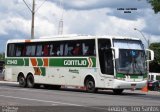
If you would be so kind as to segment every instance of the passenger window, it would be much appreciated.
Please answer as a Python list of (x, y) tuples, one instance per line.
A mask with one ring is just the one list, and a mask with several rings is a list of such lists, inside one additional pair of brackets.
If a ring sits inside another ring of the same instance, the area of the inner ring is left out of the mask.
[(34, 45), (27, 45), (26, 48), (26, 56), (35, 56), (35, 54), (36, 46)]
[(44, 56), (48, 56), (49, 54), (49, 45), (43, 45), (43, 53), (42, 51), (43, 55)]
[(51, 44), (49, 48), (50, 54), (50, 56), (63, 56), (64, 52), (63, 54), (64, 45), (62, 43), (58, 42), (55, 42), (51, 43)]
[(15, 44), (8, 44), (8, 49), (7, 56), (11, 56), (11, 57), (15, 56)]
[(76, 43), (73, 48), (73, 55), (76, 56), (80, 56), (81, 54), (81, 48), (80, 43)]
[(50, 46), (50, 56), (53, 56), (54, 55), (54, 51), (52, 43)]
[(93, 41), (92, 43), (89, 39), (89, 41), (86, 41), (82, 43), (83, 53), (84, 56), (95, 56), (96, 54), (95, 49), (95, 45)]
[(69, 41), (71, 42), (67, 42), (65, 45), (65, 49), (64, 54), (66, 56), (82, 56), (82, 45), (81, 41)]
[(18, 57), (22, 55), (22, 48), (19, 46), (17, 46), (16, 49), (16, 56), (18, 56)]
[(65, 43), (64, 54), (66, 56), (94, 56), (96, 55), (95, 46), (95, 41), (93, 40), (78, 40), (78, 41), (76, 40), (74, 41), (69, 41)]
[(42, 56), (42, 45), (37, 45), (36, 57), (37, 56)]

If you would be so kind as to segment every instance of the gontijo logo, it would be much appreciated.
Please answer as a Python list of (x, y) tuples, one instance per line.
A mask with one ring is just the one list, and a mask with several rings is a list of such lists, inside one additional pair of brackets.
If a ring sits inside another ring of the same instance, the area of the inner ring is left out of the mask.
[(87, 65), (87, 61), (85, 60), (64, 60), (64, 65), (74, 65), (72, 66), (76, 65), (81, 66), (86, 66)]
[(88, 59), (65, 59), (63, 64), (66, 66), (85, 66), (92, 67), (93, 65), (92, 59), (90, 58), (86, 58)]

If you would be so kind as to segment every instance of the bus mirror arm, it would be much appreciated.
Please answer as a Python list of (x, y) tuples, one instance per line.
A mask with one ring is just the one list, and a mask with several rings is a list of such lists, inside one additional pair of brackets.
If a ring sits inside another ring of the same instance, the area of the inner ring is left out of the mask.
[[(148, 56), (147, 61), (153, 61), (154, 59), (154, 51), (149, 49), (146, 49), (147, 53), (147, 58)], [(150, 60), (149, 57), (149, 53), (150, 55)]]
[(114, 50), (114, 59), (118, 59), (119, 57), (119, 49), (114, 47), (110, 48)]

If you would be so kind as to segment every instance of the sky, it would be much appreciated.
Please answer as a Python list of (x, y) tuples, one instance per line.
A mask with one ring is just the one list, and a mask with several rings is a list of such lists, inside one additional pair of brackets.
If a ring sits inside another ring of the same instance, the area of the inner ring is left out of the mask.
[[(146, 39), (150, 39), (150, 42), (160, 42), (160, 13), (155, 14), (150, 4), (146, 0), (35, 0), (36, 4), (35, 9), (36, 9), (35, 16), (35, 38), (50, 36), (58, 34), (58, 25), (61, 18), (63, 18), (63, 34), (72, 34), (95, 35), (106, 35), (125, 36), (141, 38), (145, 45), (146, 41), (143, 38), (142, 33)], [(24, 0), (0, 0), (0, 52), (4, 52), (7, 40), (12, 39), (31, 39), (31, 11), (27, 7), (23, 1)], [(32, 8), (32, 0), (25, 0), (29, 7)], [(62, 6), (61, 8), (60, 2), (61, 1)], [(133, 29), (137, 28), (139, 31)]]

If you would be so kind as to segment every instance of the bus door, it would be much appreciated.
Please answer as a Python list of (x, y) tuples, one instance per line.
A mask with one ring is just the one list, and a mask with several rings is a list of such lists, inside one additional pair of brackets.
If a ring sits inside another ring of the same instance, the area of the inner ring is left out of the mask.
[(111, 86), (113, 82), (114, 72), (113, 59), (113, 55), (111, 47), (111, 43), (110, 39), (99, 39), (98, 42), (98, 48), (99, 56), (100, 70), (100, 74), (104, 77), (105, 83), (105, 85), (110, 86)]

